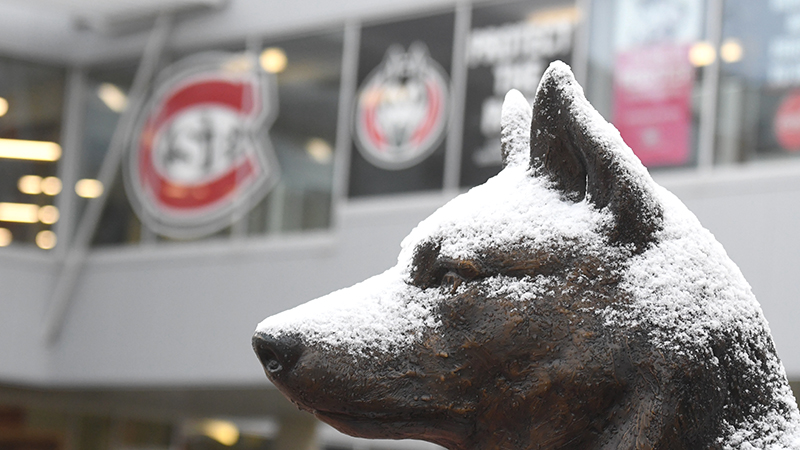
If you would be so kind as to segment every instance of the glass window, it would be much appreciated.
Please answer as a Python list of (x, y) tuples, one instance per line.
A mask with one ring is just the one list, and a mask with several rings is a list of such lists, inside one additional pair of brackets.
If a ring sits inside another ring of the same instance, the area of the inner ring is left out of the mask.
[[(96, 178), (108, 149), (120, 115), (127, 108), (128, 100), (127, 96), (137, 67), (135, 62), (122, 62), (94, 68), (87, 73), (84, 102), (85, 112), (81, 152), (74, 191), (82, 199), (90, 199), (99, 195), (105, 190), (109, 190), (108, 195), (101, 219), (94, 236), (94, 245), (138, 241), (141, 233), (141, 224), (128, 203), (122, 184), (122, 172), (118, 172), (113, 186), (101, 186)], [(85, 209), (86, 200), (81, 200), (76, 203), (77, 222)]]
[(551, 61), (558, 60), (571, 63), (575, 32), (580, 13), (572, 1), (555, 0), (538, 2), (516, 2), (474, 8), (471, 21), (472, 27), (468, 40), (466, 61), (469, 69), (468, 74), (461, 168), (461, 186), (473, 186), (482, 183), (499, 171), (501, 164), (500, 139), (500, 119), (502, 102), (506, 93), (513, 88), (521, 91), (532, 102), (541, 76)]
[[(275, 42), (265, 42), (261, 54), (261, 64), (269, 70), (277, 70), (278, 96), (278, 115), (268, 132), (280, 166), (280, 176), (276, 185), (252, 211), (247, 219), (247, 229), (250, 234), (323, 229), (331, 226), (332, 206), (333, 167), (337, 124), (344, 33), (338, 31), (328, 34)], [(285, 54), (285, 68), (281, 69), (283, 59)]]
[[(192, 71), (195, 63), (223, 57), (227, 60), (216, 65), (226, 70), (242, 72), (237, 63), (246, 64), (258, 73), (255, 94), (251, 97), (257, 106), (252, 110), (250, 100), (238, 104), (243, 112), (260, 111), (247, 119), (245, 132), (225, 120), (230, 114), (220, 110), (204, 110), (192, 117), (191, 105), (182, 107), (185, 114), (171, 116), (160, 131), (173, 137), (166, 154), (156, 144), (152, 153), (167, 170), (179, 177), (211, 177), (223, 158), (235, 159), (247, 152), (262, 165), (250, 170), (265, 176), (265, 182), (248, 192), (248, 203), (233, 196), (230, 209), (219, 214), (219, 224), (183, 235), (170, 231), (154, 218), (131, 187), (123, 182), (127, 172), (118, 176), (114, 186), (109, 187), (109, 197), (94, 239), (95, 245), (142, 241), (205, 238), (209, 236), (252, 235), (327, 228), (331, 225), (334, 148), (336, 133), (343, 37), (340, 31), (315, 36), (266, 43), (244, 56), (244, 44), (214, 52), (206, 50), (177, 55), (173, 58), (181, 68), (175, 69), (175, 63), (164, 70), (173, 70), (173, 81), (163, 82), (152, 102), (167, 105), (185, 88), (199, 82), (206, 72)], [(107, 149), (136, 68), (134, 63), (112, 67), (97, 68), (89, 73), (84, 132), (84, 153), (81, 168), (81, 182), (91, 185)], [(244, 165), (232, 170), (234, 182), (240, 182), (248, 174), (240, 170)], [(194, 97), (199, 109), (219, 99)], [(140, 117), (140, 127), (133, 134), (136, 143), (147, 127)], [(168, 195), (186, 193), (179, 185), (171, 185)], [(191, 199), (199, 199), (200, 189), (189, 190)], [(226, 178), (220, 181), (210, 187), (224, 186)], [(201, 148), (206, 148), (205, 158), (200, 158)], [(204, 166), (212, 172), (198, 172)], [(205, 137), (208, 146), (199, 145)]]
[(721, 45), (719, 50), (720, 62), (720, 74), (715, 159), (720, 164), (749, 160), (781, 158), (797, 154), (800, 149), (800, 61), (800, 1), (779, 0), (753, 3), (741, 0), (727, 0), (725, 4)]
[(58, 162), (61, 157), (60, 137), (65, 78), (65, 71), (61, 69), (4, 58), (0, 58), (0, 151), (0, 246), (34, 243), (44, 249), (54, 248), (57, 240), (53, 228), (59, 218), (59, 212), (55, 205), (55, 197), (62, 192), (61, 182), (57, 175)]
[(714, 48), (704, 41), (705, 2), (693, 0), (596, 0), (592, 6), (591, 32), (587, 86), (588, 98), (602, 114), (618, 128), (623, 138), (647, 167), (680, 167), (694, 164), (696, 160), (702, 68), (712, 63), (715, 56)]

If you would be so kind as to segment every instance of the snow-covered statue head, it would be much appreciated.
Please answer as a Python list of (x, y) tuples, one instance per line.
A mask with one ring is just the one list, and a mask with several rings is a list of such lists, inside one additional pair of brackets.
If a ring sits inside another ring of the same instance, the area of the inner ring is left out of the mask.
[(495, 177), (448, 203), (417, 226), (403, 242), (397, 265), (383, 274), (260, 322), (253, 343), (270, 379), (295, 404), (345, 433), (370, 438), (414, 438), (436, 442), (450, 449), (609, 449), (800, 448), (800, 417), (760, 307), (743, 276), (714, 238), (674, 195), (657, 185), (614, 129), (590, 106), (565, 63), (553, 63), (543, 76), (532, 107), (516, 90), (507, 94), (502, 115), (503, 170)]

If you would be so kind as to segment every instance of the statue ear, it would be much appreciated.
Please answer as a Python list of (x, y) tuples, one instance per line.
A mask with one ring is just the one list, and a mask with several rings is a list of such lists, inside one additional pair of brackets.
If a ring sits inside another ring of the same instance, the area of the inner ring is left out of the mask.
[(532, 110), (530, 104), (521, 92), (513, 88), (506, 95), (502, 106), (501, 119), (501, 151), (503, 166), (529, 164), (530, 148), (529, 142), (532, 117)]
[(646, 169), (622, 140), (617, 130), (603, 118), (588, 102), (567, 65), (559, 61), (551, 64), (543, 76), (534, 101), (530, 143), (530, 165), (535, 175), (550, 178), (554, 188), (562, 192), (565, 198), (575, 202), (587, 200), (598, 208), (608, 208), (616, 220), (609, 232), (609, 241), (620, 244), (632, 244), (637, 252), (644, 250), (654, 239), (654, 235), (662, 226), (662, 209), (653, 192), (654, 184)]

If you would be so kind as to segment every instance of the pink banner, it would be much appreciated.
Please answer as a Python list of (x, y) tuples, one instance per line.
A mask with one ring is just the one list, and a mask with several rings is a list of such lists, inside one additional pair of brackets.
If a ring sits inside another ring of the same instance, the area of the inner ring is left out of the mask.
[(777, 140), (783, 149), (795, 152), (800, 151), (800, 90), (793, 90), (784, 96), (782, 102), (775, 115), (773, 126)]
[(646, 166), (682, 165), (689, 161), (691, 146), (691, 99), (694, 76), (694, 69), (688, 59), (688, 44), (660, 44), (627, 50), (618, 54), (616, 58), (613, 93), (613, 122), (626, 142)]

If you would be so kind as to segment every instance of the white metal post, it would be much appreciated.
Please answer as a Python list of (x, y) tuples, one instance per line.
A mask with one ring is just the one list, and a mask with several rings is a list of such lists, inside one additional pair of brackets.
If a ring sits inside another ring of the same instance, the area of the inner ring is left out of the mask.
[(580, 17), (575, 36), (575, 40), (573, 48), (571, 65), (576, 79), (582, 86), (588, 86), (588, 79), (589, 53), (591, 33), (592, 0), (576, 0), (577, 6), (580, 13)]
[(77, 218), (75, 214), (76, 200), (75, 186), (80, 160), (83, 132), (85, 97), (85, 71), (81, 68), (72, 67), (68, 72), (66, 88), (65, 103), (63, 111), (62, 134), (61, 144), (64, 151), (58, 170), (58, 176), (62, 182), (62, 192), (56, 198), (56, 206), (62, 214), (54, 228), (60, 244), (56, 248), (56, 254), (63, 258), (70, 244), (74, 229), (74, 225)]
[(337, 229), (340, 222), (338, 216), (341, 204), (347, 200), (349, 188), (349, 178), (352, 144), (351, 136), (352, 132), (353, 103), (356, 95), (357, 85), (361, 27), (360, 23), (348, 22), (344, 28), (343, 45), (340, 75), (340, 84), (333, 173), (332, 209), (331, 214), (332, 228)]
[(471, 6), (465, 2), (461, 2), (456, 6), (451, 71), (450, 96), (451, 96), (447, 138), (444, 168), (444, 180), (443, 185), (445, 192), (456, 194), (460, 187), (460, 182), (463, 140), (463, 130), (465, 102), (467, 91), (467, 43), (469, 38), (471, 23)]
[[(697, 168), (702, 171), (712, 169), (714, 162), (714, 150), (716, 130), (716, 117), (719, 87), (720, 69), (721, 65), (719, 55), (717, 55), (712, 64), (704, 67), (700, 111)], [(707, 0), (706, 39), (717, 52), (720, 47), (722, 31), (722, 19), (724, 8), (724, 0)]]

